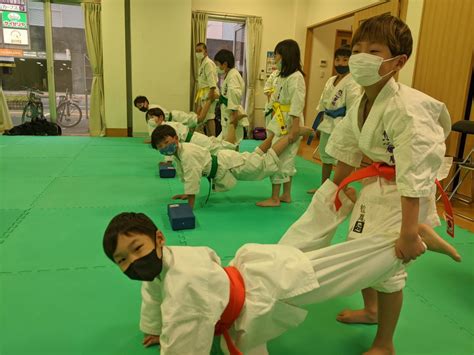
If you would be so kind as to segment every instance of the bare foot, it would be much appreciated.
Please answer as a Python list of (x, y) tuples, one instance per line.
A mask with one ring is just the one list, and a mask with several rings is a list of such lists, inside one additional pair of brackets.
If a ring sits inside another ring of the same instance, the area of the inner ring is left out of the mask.
[(461, 257), (455, 248), (443, 239), (429, 226), (425, 224), (420, 224), (418, 227), (418, 232), (423, 241), (427, 246), (428, 250), (444, 254), (450, 257), (457, 262), (461, 262)]
[(289, 203), (291, 203), (291, 196), (289, 195), (282, 194), (279, 199), (280, 199), (280, 202)]
[(378, 346), (373, 345), (367, 352), (363, 353), (363, 355), (395, 355), (395, 350), (393, 346), (394, 345), (386, 347)]
[(276, 200), (272, 198), (269, 198), (269, 199), (262, 201), (256, 203), (257, 206), (262, 207), (279, 207), (280, 205), (280, 199)]
[(309, 194), (313, 194), (311, 195), (315, 194), (315, 192), (319, 189), (311, 189), (306, 192)]
[(378, 320), (377, 313), (368, 311), (368, 310), (363, 309), (361, 310), (345, 310), (339, 313), (335, 320), (343, 323), (354, 324), (377, 324)]

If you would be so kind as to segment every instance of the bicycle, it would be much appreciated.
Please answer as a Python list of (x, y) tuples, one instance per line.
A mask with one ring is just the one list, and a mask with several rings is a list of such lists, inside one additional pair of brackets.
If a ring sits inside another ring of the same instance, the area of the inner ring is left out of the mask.
[(57, 108), (57, 122), (61, 127), (70, 128), (75, 126), (81, 122), (82, 116), (82, 111), (79, 106), (73, 102), (75, 100), (72, 99), (68, 89), (67, 88), (65, 96), (59, 96), (59, 102)]
[(39, 118), (43, 118), (43, 104), (40, 96), (42, 92), (35, 89), (27, 88), (27, 95), (28, 101), (24, 107), (21, 119), (21, 123), (25, 123), (28, 118), (29, 121), (33, 121)]

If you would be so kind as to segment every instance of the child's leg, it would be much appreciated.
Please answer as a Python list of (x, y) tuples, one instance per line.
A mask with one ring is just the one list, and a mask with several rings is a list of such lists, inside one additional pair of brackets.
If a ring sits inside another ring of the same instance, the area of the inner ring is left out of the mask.
[(206, 117), (210, 107), (213, 102), (213, 100), (206, 99), (205, 102), (205, 104), (198, 109), (198, 112), (196, 112), (198, 116), (197, 118), (198, 124), (202, 123), (205, 118)]
[(352, 188), (340, 193), (342, 205), (339, 211), (335, 211), (334, 204), (334, 195), (337, 189), (337, 185), (330, 181), (328, 181), (321, 186), (312, 198), (311, 202), (306, 210), (297, 221), (293, 223), (280, 240), (278, 244), (290, 245), (304, 252), (309, 252), (329, 246), (338, 226), (343, 222), (352, 210), (355, 199), (355, 192)]
[(400, 313), (403, 301), (403, 291), (401, 290), (393, 293), (388, 293), (378, 292), (378, 302), (379, 324), (375, 338), (371, 348), (363, 355), (394, 355), (395, 351), (393, 343), (393, 337)]
[(339, 322), (346, 323), (369, 324), (377, 324), (378, 318), (378, 312), (377, 293), (374, 289), (370, 288), (362, 289), (362, 294), (364, 302), (364, 308), (359, 310), (345, 310), (339, 313), (336, 318)]
[(211, 119), (207, 121), (206, 124), (207, 135), (215, 137), (216, 133), (216, 129), (215, 120), (213, 119)]
[(290, 177), (290, 181), (287, 182), (283, 184), (283, 193), (280, 197), (280, 201), (283, 202), (287, 203), (291, 203), (291, 191), (292, 181), (292, 177)]
[(328, 178), (329, 180), (332, 170), (333, 166), (334, 165), (330, 164), (323, 163), (322, 166), (322, 177), (321, 184), (323, 184)]
[(234, 112), (233, 112), (229, 123), (228, 123), (226, 136), (225, 139), (228, 142), (232, 144), (236, 144), (237, 138), (236, 131), (239, 121), (242, 117), (238, 116), (238, 112), (236, 111)]

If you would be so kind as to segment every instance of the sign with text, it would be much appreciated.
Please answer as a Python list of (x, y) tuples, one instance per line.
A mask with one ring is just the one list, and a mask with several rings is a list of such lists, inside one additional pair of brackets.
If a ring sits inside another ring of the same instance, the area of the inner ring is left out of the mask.
[(5, 28), (14, 28), (27, 29), (27, 14), (25, 13), (17, 12), (13, 12), (3, 11), (2, 14), (2, 26)]
[(4, 42), (5, 44), (20, 45), (27, 45), (29, 44), (28, 37), (28, 31), (23, 29), (18, 29), (4, 28), (3, 31), (3, 36)]
[(0, 0), (0, 10), (9, 11), (17, 11), (26, 12), (26, 0)]

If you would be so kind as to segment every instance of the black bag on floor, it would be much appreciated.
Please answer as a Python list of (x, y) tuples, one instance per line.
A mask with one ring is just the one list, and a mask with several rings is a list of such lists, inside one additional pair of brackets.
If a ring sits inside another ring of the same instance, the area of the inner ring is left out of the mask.
[(27, 122), (20, 125), (14, 127), (8, 131), (3, 134), (6, 135), (23, 135), (46, 136), (58, 136), (62, 135), (62, 131), (60, 126), (54, 123), (50, 122), (43, 118), (39, 118), (31, 122)]

